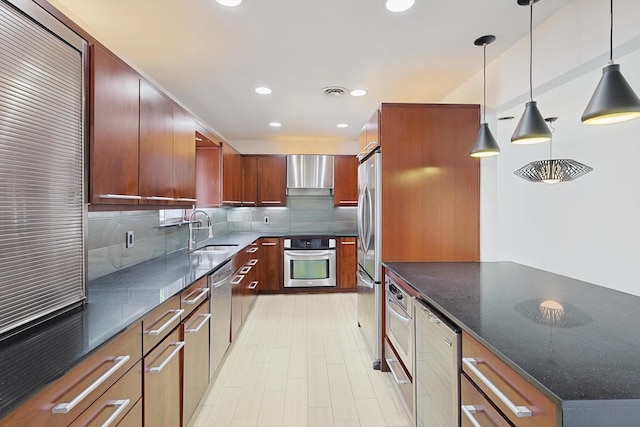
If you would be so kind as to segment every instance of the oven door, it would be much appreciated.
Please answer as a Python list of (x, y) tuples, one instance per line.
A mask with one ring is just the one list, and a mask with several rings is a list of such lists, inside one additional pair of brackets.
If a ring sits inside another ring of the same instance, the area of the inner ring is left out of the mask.
[(414, 332), (413, 319), (410, 313), (412, 307), (410, 298), (406, 300), (409, 313), (397, 302), (393, 296), (388, 296), (386, 303), (386, 334), (395, 351), (396, 351), (409, 375), (413, 376), (413, 345), (414, 339), (413, 334)]
[(284, 250), (284, 287), (336, 287), (336, 250)]

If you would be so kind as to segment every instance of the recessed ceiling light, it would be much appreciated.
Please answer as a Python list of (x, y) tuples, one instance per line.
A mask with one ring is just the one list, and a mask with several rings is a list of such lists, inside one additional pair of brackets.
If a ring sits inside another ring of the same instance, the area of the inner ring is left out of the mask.
[(273, 93), (271, 92), (273, 91), (269, 88), (267, 87), (257, 87), (256, 89), (255, 87), (255, 92), (259, 94), (266, 95)]
[(386, 0), (386, 7), (389, 11), (394, 12), (402, 12), (407, 10), (413, 6), (416, 0)]
[(339, 128), (347, 128), (349, 125), (345, 123), (341, 123), (336, 126)]
[(281, 123), (277, 122), (271, 122), (268, 124), (272, 127), (281, 127), (282, 125)]
[(234, 7), (239, 5), (242, 1), (243, 0), (216, 0), (219, 4), (230, 7)]
[(350, 92), (351, 97), (352, 96), (357, 97), (363, 96), (367, 94), (367, 91), (363, 89), (355, 89)]

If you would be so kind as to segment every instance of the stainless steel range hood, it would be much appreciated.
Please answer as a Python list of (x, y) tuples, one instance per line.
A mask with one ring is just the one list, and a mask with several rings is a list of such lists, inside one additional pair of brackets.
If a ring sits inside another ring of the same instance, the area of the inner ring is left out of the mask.
[(287, 155), (287, 194), (292, 196), (299, 195), (332, 195), (334, 186), (334, 157), (327, 155)]

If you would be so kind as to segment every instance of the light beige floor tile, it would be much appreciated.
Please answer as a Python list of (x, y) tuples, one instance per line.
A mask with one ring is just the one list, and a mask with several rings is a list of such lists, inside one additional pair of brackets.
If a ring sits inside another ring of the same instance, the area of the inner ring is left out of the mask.
[(370, 379), (384, 418), (387, 425), (389, 426), (410, 425), (411, 423), (403, 404), (392, 383), (391, 374), (384, 372), (371, 370), (367, 372)]
[(316, 408), (311, 407), (308, 409), (309, 413), (309, 427), (333, 427), (334, 425), (332, 411), (330, 407)]
[(308, 377), (309, 399), (309, 407), (315, 408), (322, 407), (331, 407), (331, 397), (329, 383), (329, 379), (327, 371), (326, 359), (322, 358), (308, 358)]
[(374, 398), (376, 397), (368, 375), (367, 370), (362, 364), (362, 360), (360, 356), (359, 352), (351, 352), (347, 353), (344, 353), (345, 364), (353, 396), (356, 399), (361, 399)]
[(308, 358), (307, 353), (307, 340), (296, 340), (291, 343), (289, 366), (288, 369), (288, 378), (307, 378), (307, 362)]
[(345, 420), (357, 420), (358, 416), (355, 405), (345, 365), (343, 364), (327, 364), (327, 371), (329, 379), (329, 384), (331, 396), (331, 404), (334, 418), (334, 422)]
[(257, 425), (258, 419), (256, 418), (235, 418), (230, 426), (231, 427), (256, 427)]
[(258, 417), (266, 385), (269, 368), (269, 363), (263, 363), (261, 364), (253, 364), (248, 368), (249, 372), (248, 378), (246, 384), (242, 389), (242, 393), (240, 397), (240, 401), (236, 407), (235, 418), (256, 418)]
[(249, 370), (247, 368), (252, 362), (257, 346), (253, 345), (234, 345), (232, 349), (235, 356), (230, 362), (229, 370), (226, 374), (223, 387), (243, 387), (246, 382)]
[(286, 389), (284, 412), (283, 427), (304, 427), (308, 426), (309, 415), (308, 408), (308, 383), (306, 378), (289, 378)]
[(308, 336), (307, 343), (308, 353), (308, 357), (320, 357), (324, 358), (326, 355), (323, 337), (323, 334), (320, 323), (318, 321), (316, 329), (316, 325), (308, 325)]
[(323, 331), (322, 337), (323, 339), (327, 364), (343, 364), (344, 362), (343, 354), (338, 337), (336, 331)]
[(387, 425), (383, 416), (379, 405), (377, 399), (373, 398), (368, 399), (356, 399), (355, 401), (359, 419), (361, 425), (369, 427), (386, 427)]
[(258, 419), (257, 426), (260, 427), (281, 427), (283, 422), (285, 398), (285, 391), (278, 391), (274, 392), (264, 392), (263, 401)]
[(207, 427), (222, 426), (226, 426), (231, 425), (234, 416), (234, 412), (241, 394), (241, 388), (234, 387), (232, 388), (223, 388), (219, 396), (214, 405), (210, 407), (210, 411), (206, 414), (206, 418), (203, 425)]
[(274, 348), (273, 355), (270, 362), (265, 391), (286, 391), (287, 383), (290, 352), (290, 347), (282, 347), (280, 348)]
[(360, 424), (359, 420), (338, 420), (334, 422), (334, 426), (337, 427), (369, 427)]

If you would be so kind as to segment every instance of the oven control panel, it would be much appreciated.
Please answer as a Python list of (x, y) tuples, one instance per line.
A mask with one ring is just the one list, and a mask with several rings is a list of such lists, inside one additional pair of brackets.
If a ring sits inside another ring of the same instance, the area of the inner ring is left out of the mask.
[(284, 249), (311, 250), (332, 249), (336, 247), (336, 239), (331, 238), (313, 237), (307, 238), (300, 238), (284, 239)]

